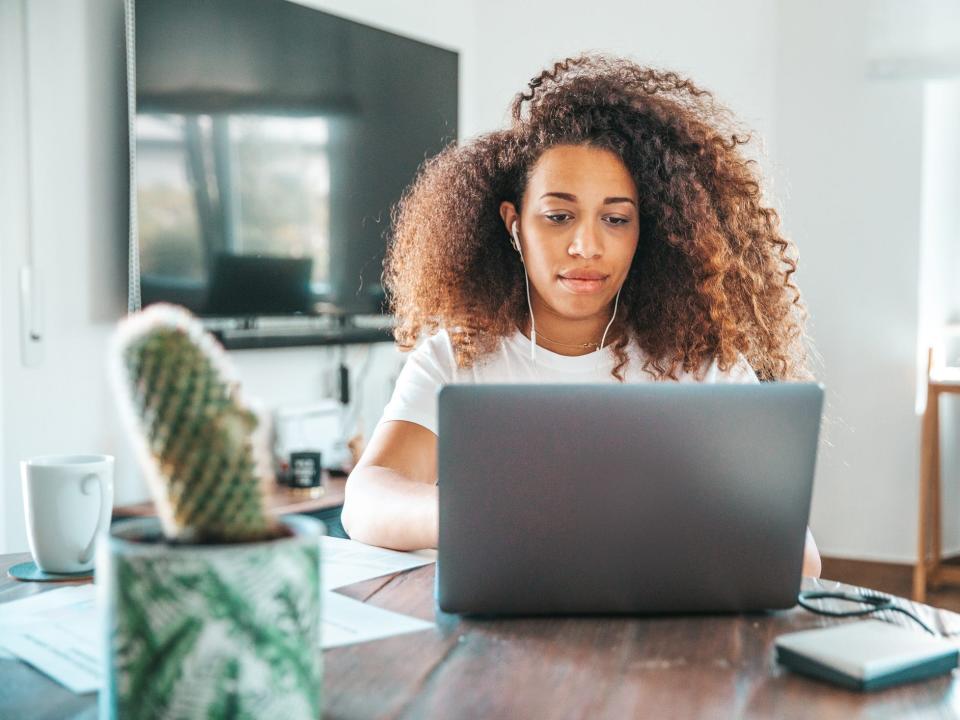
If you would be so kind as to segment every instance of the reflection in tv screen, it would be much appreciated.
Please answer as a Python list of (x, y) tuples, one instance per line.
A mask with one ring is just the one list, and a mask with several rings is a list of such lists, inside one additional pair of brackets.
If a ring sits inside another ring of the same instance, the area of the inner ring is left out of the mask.
[(142, 273), (153, 277), (171, 276), (203, 285), (215, 270), (214, 258), (221, 254), (307, 259), (313, 267), (309, 282), (315, 293), (329, 293), (330, 199), (330, 171), (327, 150), (327, 126), (323, 118), (240, 115), (141, 114), (137, 120), (138, 214)]
[(423, 161), (457, 139), (458, 53), (366, 26), (284, 0), (135, 0), (137, 109), (136, 126), (136, 178), (142, 302), (175, 301), (204, 316), (313, 314), (322, 304), (346, 312), (383, 312), (380, 279), (391, 210)]

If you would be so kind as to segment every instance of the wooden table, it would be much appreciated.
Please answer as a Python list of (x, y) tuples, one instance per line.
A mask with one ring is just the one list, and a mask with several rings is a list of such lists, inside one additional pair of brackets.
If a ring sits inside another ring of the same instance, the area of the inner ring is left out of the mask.
[[(325, 470), (322, 477), (323, 493), (314, 497), (304, 490), (292, 488), (274, 483), (267, 497), (269, 511), (274, 514), (303, 513), (310, 513), (343, 505), (346, 476), (330, 476)], [(152, 500), (139, 503), (114, 507), (112, 515), (114, 520), (122, 518), (148, 516), (154, 516), (156, 512)]]
[[(763, 614), (634, 618), (567, 618), (466, 620), (436, 611), (433, 599), (434, 569), (432, 565), (348, 586), (342, 593), (376, 606), (437, 622), (436, 629), (324, 652), (324, 717), (331, 718), (708, 718), (900, 718), (912, 715), (956, 717), (960, 712), (956, 675), (868, 694), (840, 689), (792, 674), (774, 663), (773, 641), (780, 633), (840, 622), (798, 609)], [(96, 719), (96, 694), (77, 696), (20, 661), (0, 659), (0, 718)], [(0, 603), (54, 588), (60, 584), (19, 582), (6, 576), (7, 567), (30, 557), (26, 554), (0, 556)], [(960, 615), (903, 600), (903, 604), (940, 632), (953, 637), (960, 635)], [(883, 618), (906, 626), (913, 622), (898, 613), (886, 613)], [(849, 586), (823, 581), (824, 588), (852, 590)]]

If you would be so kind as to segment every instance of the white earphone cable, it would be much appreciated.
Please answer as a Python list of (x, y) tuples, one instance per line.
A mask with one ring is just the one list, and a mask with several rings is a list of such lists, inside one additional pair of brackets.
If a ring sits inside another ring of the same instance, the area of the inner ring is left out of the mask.
[(515, 220), (512, 225), (512, 235), (514, 242), (513, 244), (516, 251), (520, 254), (522, 267), (523, 267), (525, 281), (526, 293), (531, 324), (531, 337), (530, 339), (531, 359), (535, 364), (535, 353), (536, 339), (535, 322), (530, 295), (529, 284), (529, 278), (526, 269), (519, 240), (517, 236), (517, 224)]
[(532, 309), (532, 305), (530, 297), (529, 285), (529, 281), (524, 264), (524, 270), (526, 290), (527, 299), (531, 322), (531, 360), (535, 362), (535, 353), (536, 339), (535, 320)]
[(603, 349), (605, 338), (610, 327), (614, 321), (616, 317), (617, 312), (620, 290), (619, 288), (617, 294), (615, 298), (615, 304), (612, 316), (606, 327), (602, 336), (601, 342), (598, 347), (596, 352), (599, 352)]

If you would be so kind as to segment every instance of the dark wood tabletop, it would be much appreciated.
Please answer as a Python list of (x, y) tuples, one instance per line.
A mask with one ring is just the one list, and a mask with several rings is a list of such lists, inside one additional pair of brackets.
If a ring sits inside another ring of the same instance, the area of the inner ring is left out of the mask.
[[(835, 620), (796, 609), (768, 613), (716, 616), (522, 618), (497, 620), (464, 619), (437, 611), (433, 598), (434, 564), (353, 585), (338, 592), (379, 607), (436, 622), (436, 629), (324, 651), (324, 717), (331, 718), (754, 718), (849, 718), (960, 717), (960, 693), (956, 674), (867, 694), (845, 690), (792, 674), (775, 663), (773, 643), (784, 632), (855, 620)], [(20, 661), (0, 659), (0, 718), (95, 719), (97, 694), (78, 696)], [(30, 554), (0, 555), (0, 603), (52, 589), (62, 584), (19, 582), (6, 575), (9, 565), (28, 559)], [(960, 637), (960, 615), (901, 599), (901, 603), (945, 636)], [(805, 587), (852, 590), (851, 586), (806, 579)], [(889, 611), (880, 618), (915, 628), (907, 617)]]
[[(275, 515), (294, 513), (309, 513), (343, 505), (346, 476), (331, 476), (324, 470), (321, 487), (308, 489), (293, 488), (275, 483), (271, 484), (267, 497), (268, 510)], [(114, 507), (112, 514), (114, 519), (149, 516), (156, 515), (154, 503), (148, 500), (143, 502)]]

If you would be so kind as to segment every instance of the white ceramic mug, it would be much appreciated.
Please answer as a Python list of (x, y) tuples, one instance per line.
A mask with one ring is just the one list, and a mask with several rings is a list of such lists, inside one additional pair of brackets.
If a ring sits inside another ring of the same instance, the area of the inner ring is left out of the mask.
[(28, 542), (34, 561), (41, 570), (51, 573), (76, 573), (93, 569), (95, 545), (98, 536), (109, 527), (112, 514), (114, 456), (90, 454), (77, 455), (40, 456), (21, 461), (21, 475)]

